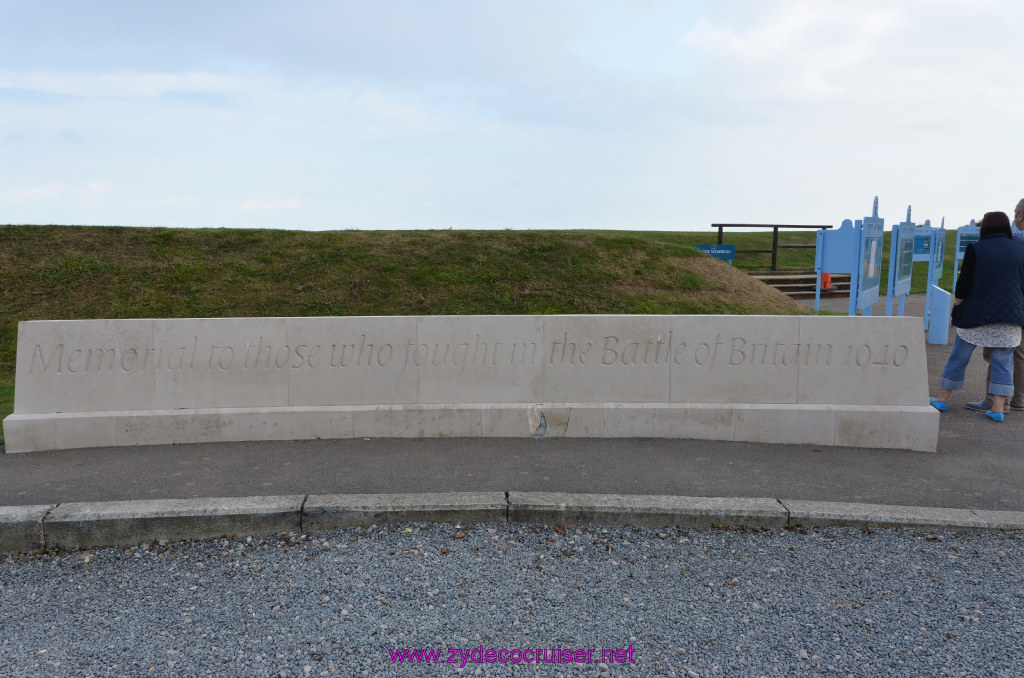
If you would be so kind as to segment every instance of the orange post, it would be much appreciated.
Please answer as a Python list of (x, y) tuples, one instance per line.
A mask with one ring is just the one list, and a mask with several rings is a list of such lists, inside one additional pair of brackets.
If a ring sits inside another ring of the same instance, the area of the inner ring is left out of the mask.
[(821, 275), (821, 284), (820, 286), (822, 291), (831, 291), (832, 289), (831, 274), (822, 272)]

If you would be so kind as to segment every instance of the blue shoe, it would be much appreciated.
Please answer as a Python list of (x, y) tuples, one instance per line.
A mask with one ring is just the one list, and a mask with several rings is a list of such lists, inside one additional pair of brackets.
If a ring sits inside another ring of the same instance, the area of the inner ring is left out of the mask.
[(989, 411), (985, 413), (986, 416), (994, 421), (1000, 422), (1004, 421), (1004, 414), (1001, 412), (997, 413)]
[(930, 405), (939, 411), (942, 412), (946, 410), (948, 406), (948, 403), (934, 398), (930, 398)]

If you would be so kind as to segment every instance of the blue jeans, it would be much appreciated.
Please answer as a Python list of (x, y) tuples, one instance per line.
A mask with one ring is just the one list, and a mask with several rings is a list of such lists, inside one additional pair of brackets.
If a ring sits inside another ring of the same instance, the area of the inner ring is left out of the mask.
[[(940, 384), (940, 388), (952, 390), (961, 390), (964, 386), (964, 377), (967, 365), (976, 346), (955, 336), (952, 350), (949, 358), (944, 368)], [(1012, 374), (1013, 354), (1014, 348), (994, 348), (989, 348), (991, 360), (991, 380), (988, 391), (990, 394), (1010, 397), (1014, 394)]]

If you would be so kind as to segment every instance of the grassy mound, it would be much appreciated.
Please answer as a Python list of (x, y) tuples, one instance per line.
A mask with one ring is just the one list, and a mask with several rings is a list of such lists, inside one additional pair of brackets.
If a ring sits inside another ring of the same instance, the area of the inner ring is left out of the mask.
[(0, 418), (12, 410), (17, 321), (38, 319), (463, 314), (655, 313), (660, 314), (794, 314), (807, 312), (804, 307), (723, 262), (706, 257), (692, 249), (696, 242), (713, 242), (714, 234), (610, 231), (303, 231), (40, 226), (0, 226)]

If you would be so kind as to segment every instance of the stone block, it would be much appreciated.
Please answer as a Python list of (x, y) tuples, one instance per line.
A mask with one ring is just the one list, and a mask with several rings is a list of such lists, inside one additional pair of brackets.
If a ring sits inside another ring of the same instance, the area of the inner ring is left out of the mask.
[(486, 437), (528, 437), (534, 435), (540, 422), (539, 412), (542, 408), (538, 405), (510, 405), (495, 404), (481, 406), (481, 436)]
[(734, 439), (740, 441), (775, 444), (833, 445), (835, 440), (836, 420), (836, 407), (828, 405), (739, 405), (734, 408)]
[(19, 552), (24, 553), (36, 551), (43, 549), (42, 527), (44, 517), (54, 507), (50, 505), (28, 505), (26, 506), (0, 506), (0, 552)]
[(322, 407), (256, 408), (240, 410), (225, 410), (222, 415), (223, 423), (221, 433), (223, 441), (280, 440), (341, 439), (353, 438), (353, 414), (350, 408)]
[(982, 510), (973, 510), (972, 512), (980, 519), (984, 521), (990, 529), (1011, 530), (1024, 530), (1024, 512), (1008, 511)]
[(58, 430), (58, 420), (53, 414), (11, 414), (3, 420), (6, 453), (20, 453), (61, 449)]
[(427, 316), (416, 319), (416, 343), (403, 349), (408, 355), (405, 366), (410, 371), (415, 370), (418, 376), (417, 403), (526, 403), (539, 402), (544, 398), (543, 331), (544, 318), (540, 316)]
[(116, 445), (116, 434), (115, 419), (108, 413), (84, 413), (57, 414), (57, 441), (59, 449), (67, 449), (97, 447), (108, 447)]
[(757, 442), (936, 449), (939, 419), (928, 411), (923, 337), (917, 322), (906, 318), (811, 318), (780, 316), (446, 316), (303, 318), (250, 318), (27, 322), (19, 324), (19, 359), (16, 368), (16, 412), (4, 422), (9, 452), (77, 447), (313, 438), (534, 436), (555, 437), (686, 437)]
[(113, 410), (155, 407), (153, 367), (156, 363), (153, 335), (153, 320), (103, 320), (49, 321), (24, 321), (19, 323), (15, 387), (15, 414), (92, 411), (96, 409)]
[(939, 427), (939, 412), (929, 405), (915, 406), (908, 405), (885, 407), (875, 407), (850, 405), (836, 408), (836, 428), (835, 445), (840, 446), (892, 449), (903, 449), (934, 452), (937, 448)]
[(667, 402), (669, 398), (670, 368), (667, 356), (671, 316), (602, 316), (568, 315), (544, 317), (543, 359), (544, 363), (544, 401), (551, 403), (642, 403)]
[(395, 406), (363, 407), (353, 409), (353, 429), (355, 437), (435, 438), (456, 437), (480, 437), (482, 426), (482, 410), (477, 407), (450, 405), (425, 406), (421, 405)]
[(303, 531), (314, 531), (353, 527), (368, 524), (412, 522), (442, 522), (449, 521), (463, 523), (494, 522), (505, 523), (507, 518), (507, 504), (504, 492), (451, 492), (447, 493), (393, 494), (310, 495), (303, 509)]
[(157, 411), (132, 411), (115, 413), (115, 434), (118, 445), (188, 444), (224, 441), (224, 433), (225, 419), (220, 411), (209, 409), (177, 409)]
[(789, 524), (807, 526), (845, 526), (951, 528), (987, 528), (987, 522), (968, 509), (941, 508), (795, 500), (782, 499), (781, 504), (789, 511)]
[(672, 362), (671, 403), (797, 403), (798, 368), (792, 355), (798, 342), (799, 318), (788, 316), (677, 316), (672, 318)]
[[(606, 437), (607, 433), (606, 422), (607, 408), (603, 405), (593, 404), (573, 404), (568, 406), (568, 418), (565, 429), (565, 437), (588, 437), (593, 438)], [(633, 426), (631, 422), (619, 422), (630, 424), (630, 430), (634, 431), (638, 428)], [(624, 431), (619, 431), (625, 435), (618, 437), (636, 437), (635, 433), (631, 436), (626, 436)]]
[(416, 340), (417, 319), (413, 317), (324, 317), (287, 319), (286, 333), (289, 350), (287, 375), (288, 404), (295, 407), (418, 403), (419, 374), (413, 368), (410, 347)]
[(786, 525), (788, 513), (777, 500), (769, 498), (729, 498), (629, 495), (607, 495), (540, 492), (509, 492), (509, 522), (553, 524), (603, 524), (651, 527), (670, 527), (757, 526), (782, 527)]
[(610, 404), (603, 408), (604, 422), (602, 437), (616, 438), (656, 437), (658, 413), (664, 408), (660, 405)]
[(675, 404), (677, 405), (654, 407), (655, 417), (654, 437), (683, 438), (730, 441), (735, 439), (735, 408), (719, 404)]
[(248, 497), (180, 499), (62, 504), (53, 509), (42, 524), (46, 549), (68, 549), (142, 543), (155, 540), (196, 539), (214, 538), (224, 535), (261, 535), (301, 531), (301, 509), (305, 496)]
[[(287, 406), (289, 394), (288, 375), (291, 370), (291, 350), (287, 342), (287, 320), (280, 318), (265, 318), (256, 323), (244, 318), (219, 318), (215, 319), (172, 319), (154, 320), (154, 341), (163, 353), (161, 366), (156, 372), (154, 409), (188, 408), (193, 409), (268, 406)], [(121, 409), (142, 409), (136, 406)]]
[(879, 317), (869, 316), (849, 319), (857, 321), (856, 325), (830, 322), (830, 317), (799, 317), (801, 357), (798, 402), (808, 404), (867, 405), (871, 406), (928, 403), (928, 380), (925, 347), (919, 317)]

